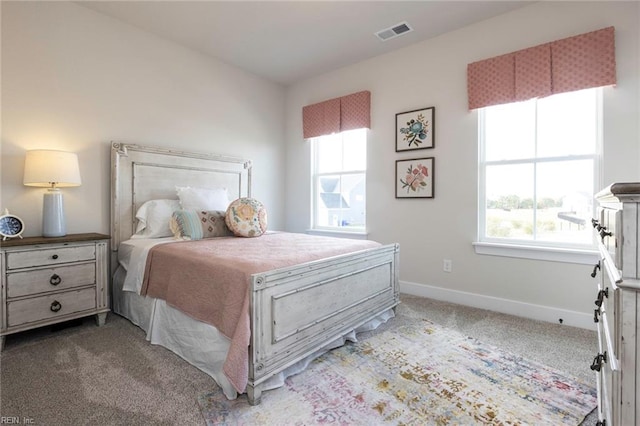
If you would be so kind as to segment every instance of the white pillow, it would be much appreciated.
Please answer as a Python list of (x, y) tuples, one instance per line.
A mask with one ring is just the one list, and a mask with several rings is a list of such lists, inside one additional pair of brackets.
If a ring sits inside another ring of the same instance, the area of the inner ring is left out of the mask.
[(144, 203), (138, 210), (135, 217), (138, 221), (135, 235), (131, 238), (157, 238), (173, 236), (172, 232), (169, 225), (173, 212), (180, 209), (180, 204), (178, 200), (160, 199), (155, 200), (150, 200)]
[(204, 188), (182, 187), (176, 187), (177, 195), (180, 201), (181, 208), (184, 210), (205, 211), (211, 211), (216, 210), (225, 212), (229, 204), (228, 194), (226, 188), (218, 188), (212, 189)]

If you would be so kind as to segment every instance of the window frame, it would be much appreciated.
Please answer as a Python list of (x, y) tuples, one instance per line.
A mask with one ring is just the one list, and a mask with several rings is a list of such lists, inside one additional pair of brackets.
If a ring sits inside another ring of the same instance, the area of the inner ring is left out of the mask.
[[(323, 137), (334, 136), (339, 135), (344, 132), (310, 138), (311, 144), (311, 180), (311, 215), (310, 220), (311, 224), (310, 228), (307, 232), (311, 234), (319, 234), (334, 236), (350, 236), (356, 238), (366, 237), (367, 233), (367, 222), (366, 218), (367, 204), (366, 185), (367, 175), (366, 164), (368, 129), (354, 129), (363, 132), (365, 152), (365, 170), (348, 169), (350, 170), (343, 169), (342, 170), (318, 173), (319, 166), (318, 162), (320, 157), (318, 154), (319, 145)], [(317, 204), (319, 197), (318, 189), (320, 186), (320, 178), (327, 176), (337, 176), (344, 177), (342, 176), (357, 175), (363, 175), (365, 183), (365, 198), (364, 202), (365, 206), (365, 211), (364, 226), (355, 228), (355, 227), (346, 229), (340, 226), (323, 226), (319, 225), (319, 210)], [(352, 132), (355, 130), (350, 130), (346, 132)]]
[[(544, 157), (532, 157), (513, 160), (486, 160), (485, 123), (486, 109), (481, 107), (478, 112), (478, 191), (477, 240), (473, 244), (476, 253), (480, 254), (584, 264), (594, 264), (598, 261), (597, 240), (594, 232), (590, 244), (568, 243), (492, 237), (486, 236), (486, 183), (487, 167), (497, 165), (530, 164), (534, 165), (533, 185), (535, 198), (536, 190), (536, 165), (564, 161), (578, 161), (587, 159), (593, 161), (593, 194), (600, 190), (602, 181), (603, 143), (603, 88), (594, 88), (596, 101), (596, 123), (595, 127), (596, 135), (595, 148), (593, 154), (567, 155)], [(537, 208), (534, 208), (533, 225), (535, 230)], [(595, 217), (597, 207), (594, 202), (592, 216)], [(537, 102), (535, 111), (537, 124)], [(534, 143), (538, 143), (537, 133)]]

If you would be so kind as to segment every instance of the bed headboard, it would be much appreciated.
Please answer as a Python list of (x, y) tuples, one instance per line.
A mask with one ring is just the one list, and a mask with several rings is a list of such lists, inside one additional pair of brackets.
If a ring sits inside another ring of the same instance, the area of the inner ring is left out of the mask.
[(223, 187), (227, 189), (231, 201), (238, 197), (251, 197), (251, 160), (212, 154), (188, 152), (169, 149), (112, 142), (111, 152), (111, 250), (117, 251), (120, 242), (129, 239), (134, 232), (136, 224), (135, 213), (144, 202), (153, 199), (177, 199), (176, 186), (209, 187)]

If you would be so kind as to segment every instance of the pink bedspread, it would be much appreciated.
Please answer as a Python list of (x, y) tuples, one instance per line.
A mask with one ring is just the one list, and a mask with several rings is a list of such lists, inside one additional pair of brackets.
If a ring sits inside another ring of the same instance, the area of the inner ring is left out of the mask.
[(148, 254), (141, 294), (165, 300), (169, 304), (196, 319), (212, 325), (232, 341), (223, 368), (224, 373), (239, 393), (245, 392), (248, 379), (248, 364), (250, 337), (250, 320), (249, 316), (250, 296), (250, 275), (338, 255), (376, 247), (381, 244), (372, 241), (332, 238), (290, 233), (269, 233), (257, 238), (228, 237), (170, 243), (155, 246)]

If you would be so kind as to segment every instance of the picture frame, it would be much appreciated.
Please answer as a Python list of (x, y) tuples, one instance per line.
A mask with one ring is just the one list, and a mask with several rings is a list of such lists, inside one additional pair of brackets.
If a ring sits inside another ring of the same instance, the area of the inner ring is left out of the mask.
[(396, 160), (395, 183), (396, 198), (434, 198), (434, 176), (435, 157), (426, 157), (420, 158)]
[(435, 107), (428, 107), (420, 109), (398, 113), (396, 115), (396, 152), (400, 152), (413, 150), (435, 148)]

